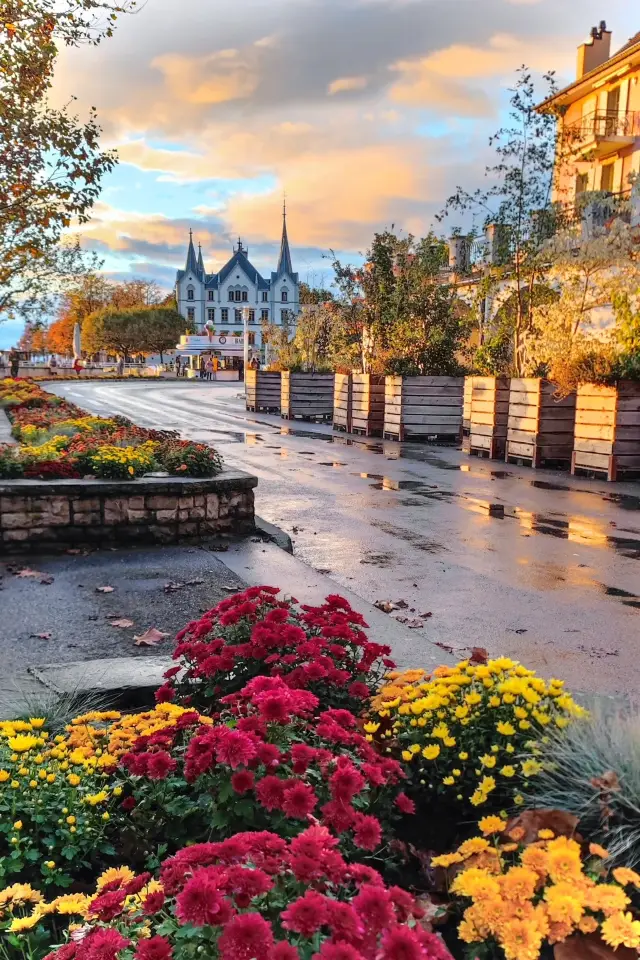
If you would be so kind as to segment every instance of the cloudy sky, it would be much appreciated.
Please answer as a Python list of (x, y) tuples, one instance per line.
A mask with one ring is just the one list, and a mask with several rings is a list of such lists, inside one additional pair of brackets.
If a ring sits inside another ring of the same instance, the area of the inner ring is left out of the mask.
[[(120, 164), (106, 182), (91, 225), (83, 229), (84, 242), (101, 253), (110, 274), (154, 277), (168, 288), (184, 260), (189, 226), (202, 244), (207, 270), (217, 269), (228, 259), (234, 239), (241, 234), (257, 267), (267, 271), (274, 268), (281, 228), (282, 195), (286, 191), (294, 266), (306, 280), (330, 279), (324, 255), (330, 247), (351, 258), (366, 247), (374, 230), (393, 223), (417, 234), (427, 230), (444, 199), (458, 183), (471, 187), (480, 183), (487, 158), (487, 138), (501, 123), (515, 71), (524, 62), (538, 72), (555, 69), (562, 83), (574, 80), (576, 47), (601, 18), (606, 16), (616, 50), (640, 27), (629, 0), (390, 0), (143, 0), (139, 13), (120, 19), (115, 36), (98, 47), (64, 53), (55, 96), (76, 95), (79, 113), (95, 104), (104, 130), (104, 143), (118, 148)], [(0, 341), (9, 335), (0, 327)]]

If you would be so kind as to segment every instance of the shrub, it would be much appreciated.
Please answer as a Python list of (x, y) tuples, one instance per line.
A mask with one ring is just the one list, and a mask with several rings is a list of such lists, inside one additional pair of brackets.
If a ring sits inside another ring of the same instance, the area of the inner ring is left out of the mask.
[(233, 694), (218, 722), (185, 713), (172, 728), (139, 737), (120, 764), (131, 776), (121, 784), (126, 787), (126, 806), (132, 808), (132, 821), (148, 849), (167, 840), (166, 823), (172, 822), (170, 842), (175, 846), (212, 837), (221, 838), (243, 828), (273, 830), (285, 837), (296, 836), (312, 816), (319, 819), (342, 839), (343, 849), (352, 857), (362, 857), (368, 851), (380, 857), (382, 845), (389, 846), (391, 821), (410, 805), (397, 786), (404, 773), (395, 760), (381, 758), (358, 729), (356, 717), (344, 709), (319, 710), (318, 698), (308, 691), (291, 689), (280, 677), (255, 677), (239, 695)]
[(0, 479), (18, 479), (23, 476), (24, 470), (23, 466), (17, 455), (15, 447), (0, 445)]
[(183, 701), (205, 712), (214, 711), (220, 698), (240, 690), (252, 678), (263, 675), (280, 676), (292, 687), (304, 687), (315, 694), (323, 707), (342, 707), (360, 713), (365, 702), (376, 689), (385, 667), (394, 663), (387, 659), (390, 649), (368, 640), (362, 628), (367, 626), (361, 615), (353, 611), (345, 599), (335, 595), (327, 596), (324, 606), (295, 608), (293, 600), (278, 600), (279, 589), (270, 587), (253, 587), (223, 600), (199, 620), (190, 622), (177, 636), (173, 657), (180, 665), (169, 672), (167, 682), (157, 693), (158, 699)]
[(187, 960), (200, 955), (229, 960), (296, 960), (314, 957), (318, 960), (452, 960), (439, 938), (422, 927), (423, 910), (408, 893), (396, 887), (387, 888), (374, 870), (347, 864), (335, 849), (336, 841), (324, 827), (312, 826), (290, 843), (273, 833), (240, 833), (220, 843), (195, 844), (162, 863), (160, 874), (161, 889), (152, 889), (149, 874), (136, 877), (115, 879), (89, 907), (90, 928), (48, 958), (63, 960), (113, 960), (126, 947), (140, 960)]
[(605, 948), (604, 943), (616, 950), (620, 945), (633, 949), (640, 947), (640, 921), (628, 895), (640, 888), (640, 875), (627, 868), (614, 868), (609, 877), (607, 851), (591, 843), (583, 863), (581, 845), (569, 836), (554, 836), (553, 830), (543, 828), (527, 846), (522, 846), (525, 830), (517, 825), (497, 839), (507, 825), (497, 817), (487, 817), (479, 823), (484, 836), (466, 840), (456, 853), (434, 858), (432, 866), (454, 867), (457, 872), (449, 890), (461, 901), (464, 914), (458, 929), (458, 938), (470, 946), (469, 956), (479, 955), (512, 960), (537, 960), (543, 948), (566, 941), (571, 943), (573, 950), (567, 957), (614, 957), (618, 954)]
[(55, 741), (51, 742), (42, 718), (0, 723), (0, 880), (18, 876), (22, 883), (34, 883), (61, 888), (68, 887), (83, 870), (114, 853), (109, 834), (110, 812), (117, 801), (96, 763), (85, 765), (81, 754), (62, 749)]
[(214, 475), (222, 470), (222, 459), (219, 453), (207, 445), (177, 440), (172, 440), (159, 445), (156, 455), (158, 461), (169, 473), (180, 476), (205, 477)]
[(410, 794), (420, 808), (441, 801), (461, 821), (481, 806), (497, 810), (523, 803), (521, 788), (543, 768), (534, 755), (539, 742), (550, 728), (564, 729), (574, 717), (585, 713), (564, 690), (562, 681), (552, 680), (548, 683), (521, 665), (505, 657), (477, 665), (465, 660), (453, 668), (439, 667), (430, 678), (421, 671), (409, 671), (404, 674), (392, 673), (373, 703), (372, 718), (364, 729), (385, 743), (391, 742), (405, 764), (411, 783)]
[(562, 807), (580, 818), (581, 828), (591, 837), (606, 845), (610, 852), (612, 862), (637, 867), (640, 863), (640, 713), (637, 708), (628, 708), (623, 714), (618, 706), (606, 706), (601, 703), (595, 707), (587, 721), (573, 725), (561, 736), (552, 733), (542, 748), (540, 758), (543, 769), (524, 792), (526, 801), (537, 806)]

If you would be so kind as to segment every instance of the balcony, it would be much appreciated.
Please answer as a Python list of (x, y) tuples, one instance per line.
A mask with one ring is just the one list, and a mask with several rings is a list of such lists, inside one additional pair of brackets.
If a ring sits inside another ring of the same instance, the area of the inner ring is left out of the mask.
[(613, 154), (623, 147), (632, 145), (640, 135), (640, 112), (630, 112), (623, 115), (616, 111), (592, 111), (579, 120), (565, 126), (563, 132), (563, 142), (573, 155), (587, 155), (591, 158), (603, 158)]

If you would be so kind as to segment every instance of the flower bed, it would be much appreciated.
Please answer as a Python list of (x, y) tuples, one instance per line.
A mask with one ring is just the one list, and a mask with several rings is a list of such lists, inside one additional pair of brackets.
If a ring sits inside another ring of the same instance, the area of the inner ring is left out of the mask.
[[(273, 588), (256, 587), (223, 601), (178, 634), (173, 665), (156, 694), (157, 707), (140, 713), (88, 712), (58, 731), (41, 718), (0, 724), (0, 868), (7, 886), (0, 893), (0, 925), (7, 960), (183, 960), (203, 955), (226, 960), (556, 960), (625, 960), (638, 955), (640, 874), (619, 864), (608, 868), (608, 851), (577, 834), (578, 817), (568, 813), (527, 809), (524, 787), (543, 767), (549, 729), (557, 739), (590, 722), (557, 681), (546, 682), (518, 664), (503, 659), (435, 670), (394, 672), (387, 650), (366, 638), (366, 625), (342, 597), (329, 597), (323, 606), (299, 608)], [(434, 824), (428, 846), (424, 841), (426, 821)]]
[(30, 380), (1, 380), (0, 385), (0, 407), (5, 410), (12, 424), (12, 433), (19, 445), (0, 447), (0, 479), (71, 479), (88, 475), (103, 479), (134, 479), (154, 471), (163, 471), (171, 475), (189, 477), (209, 477), (219, 473), (222, 467), (222, 457), (212, 447), (179, 439), (177, 432), (159, 431), (138, 427), (121, 417), (105, 418), (89, 415), (75, 405), (44, 391)]

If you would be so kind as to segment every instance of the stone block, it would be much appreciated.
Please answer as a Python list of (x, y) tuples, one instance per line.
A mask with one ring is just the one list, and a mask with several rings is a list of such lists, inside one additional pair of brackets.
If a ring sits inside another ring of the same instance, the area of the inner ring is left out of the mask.
[(34, 519), (37, 519), (38, 525), (47, 526), (59, 526), (69, 524), (71, 517), (70, 500), (66, 497), (50, 497), (33, 501), (33, 509)]
[(155, 511), (156, 520), (160, 523), (164, 523), (177, 520), (178, 516), (178, 509), (176, 505), (171, 508), (163, 509), (159, 509)]
[(218, 495), (214, 493), (214, 494), (206, 494), (206, 518), (214, 520), (218, 518), (220, 514), (220, 499)]
[(149, 519), (152, 514), (147, 510), (143, 508), (141, 509), (134, 509), (129, 505), (127, 512), (127, 519), (129, 523), (137, 523)]
[[(29, 532), (29, 540), (46, 541), (54, 541), (58, 540), (60, 532), (54, 528), (50, 527), (34, 527)], [(66, 529), (62, 535), (66, 539)]]
[(214, 535), (220, 531), (221, 527), (220, 525), (221, 521), (217, 520), (207, 520), (201, 521), (199, 525), (200, 535)]
[(11, 542), (26, 541), (30, 535), (30, 531), (22, 529), (18, 529), (14, 530), (6, 530), (2, 535), (3, 542)]
[(95, 524), (100, 525), (101, 523), (101, 519), (100, 512), (74, 512), (72, 525), (77, 526), (86, 526)]
[(127, 522), (127, 498), (107, 498), (104, 502), (104, 521), (106, 525), (111, 525), (125, 523)]
[(74, 514), (77, 512), (81, 513), (94, 512), (100, 512), (100, 498), (78, 498), (72, 500), (72, 507)]
[(145, 509), (145, 500), (144, 496), (140, 495), (138, 496), (128, 496), (127, 501), (128, 509), (135, 511), (140, 511)]
[(242, 502), (245, 495), (244, 493), (233, 493), (235, 494), (225, 495), (221, 498), (220, 503), (219, 515), (221, 518), (233, 516)]
[(193, 499), (195, 507), (206, 507), (206, 498), (204, 494), (196, 494)]
[(177, 506), (175, 496), (157, 495), (151, 495), (146, 497), (146, 508), (154, 510), (160, 509), (163, 510), (174, 508)]
[(34, 517), (29, 513), (21, 513), (7, 513), (2, 515), (0, 526), (5, 529), (31, 528)]
[(21, 496), (4, 496), (0, 498), (0, 513), (5, 513), (24, 512), (28, 511), (30, 502), (29, 499)]
[(194, 504), (194, 496), (180, 496), (178, 499), (178, 506), (182, 509), (192, 507)]
[(205, 507), (201, 506), (195, 506), (190, 509), (186, 511), (190, 520), (200, 520), (205, 519), (206, 515), (206, 511)]

